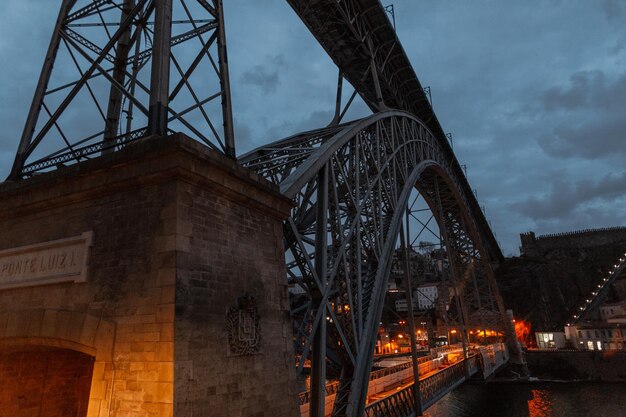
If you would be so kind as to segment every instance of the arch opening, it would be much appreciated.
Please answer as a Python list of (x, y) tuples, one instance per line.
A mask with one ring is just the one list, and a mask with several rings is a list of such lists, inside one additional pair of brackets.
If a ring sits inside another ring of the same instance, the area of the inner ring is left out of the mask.
[(0, 347), (0, 381), (7, 381), (0, 393), (0, 409), (4, 415), (15, 417), (86, 417), (87, 413), (95, 358), (85, 353), (74, 350), (51, 346), (33, 345), (18, 345)]

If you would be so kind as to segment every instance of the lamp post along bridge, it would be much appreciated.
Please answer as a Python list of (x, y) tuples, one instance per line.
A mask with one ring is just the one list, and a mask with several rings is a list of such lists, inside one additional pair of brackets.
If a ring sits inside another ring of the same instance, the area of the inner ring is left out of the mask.
[[(222, 0), (63, 0), (9, 178), (16, 181), (123, 149), (138, 139), (181, 131), (277, 185), (295, 205), (283, 227), (288, 284), (298, 286), (305, 295), (291, 305), (296, 372), (301, 374), (310, 363), (309, 416), (420, 415), (423, 409), (478, 371), (480, 353), (470, 353), (469, 329), (489, 329), (505, 337), (512, 362), (521, 364), (521, 352), (494, 278), (494, 269), (504, 259), (496, 240), (431, 105), (430, 90), (421, 85), (398, 38), (388, 13), (379, 0), (286, 0), (339, 69), (335, 114), (329, 125), (270, 143), (236, 158), (226, 38)], [(413, 357), (414, 382), (409, 389), (367, 406), (373, 358), (394, 251), (400, 238), (404, 255), (415, 238), (410, 219), (415, 194), (424, 202), (434, 224), (422, 223), (421, 231), (436, 226), (449, 266), (450, 305), (445, 321), (458, 328), (464, 361), (427, 380), (420, 380), (418, 358)], [(344, 121), (345, 113), (358, 94), (373, 113), (360, 120)], [(325, 382), (330, 372), (338, 377), (330, 410), (325, 404), (329, 393)], [(342, 95), (344, 81), (355, 89), (347, 101)], [(85, 115), (79, 122), (75, 114)]]

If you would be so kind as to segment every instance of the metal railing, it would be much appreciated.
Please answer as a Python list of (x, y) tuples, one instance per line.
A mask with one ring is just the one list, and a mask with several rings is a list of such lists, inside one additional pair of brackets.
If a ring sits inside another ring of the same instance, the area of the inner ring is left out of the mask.
[(415, 410), (415, 403), (413, 387), (412, 385), (380, 400), (373, 402), (365, 407), (364, 417), (412, 417), (416, 415)]
[[(430, 376), (419, 381), (419, 387), (422, 406), (422, 410), (428, 408), (447, 393), (466, 380), (466, 370), (465, 372), (466, 361), (459, 361), (459, 362)], [(366, 406), (364, 417), (411, 417), (416, 416), (413, 383), (399, 391), (382, 399), (373, 402)], [(478, 365), (478, 358), (475, 354), (467, 359), (467, 366), (475, 369)]]
[[(470, 365), (463, 360), (419, 381), (419, 390), (423, 409), (425, 409), (434, 403), (448, 392), (466, 380), (466, 365)], [(475, 355), (467, 359), (468, 362), (475, 360)]]
[[(403, 363), (371, 372), (369, 380), (371, 381), (411, 368), (412, 366), (412, 362), (408, 361)], [(330, 383), (325, 385), (326, 396), (336, 394), (339, 386), (339, 381)], [(298, 394), (299, 396), (299, 404), (302, 405), (310, 402), (310, 391), (306, 391)], [(436, 355), (430, 355), (418, 358), (418, 364), (426, 363), (436, 358)]]

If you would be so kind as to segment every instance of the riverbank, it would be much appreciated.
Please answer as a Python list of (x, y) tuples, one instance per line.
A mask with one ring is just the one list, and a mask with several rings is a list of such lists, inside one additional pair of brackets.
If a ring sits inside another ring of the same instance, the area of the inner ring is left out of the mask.
[(531, 376), (543, 381), (591, 381), (614, 382), (626, 382), (626, 351), (586, 351), (564, 350), (530, 350), (525, 353), (525, 357)]

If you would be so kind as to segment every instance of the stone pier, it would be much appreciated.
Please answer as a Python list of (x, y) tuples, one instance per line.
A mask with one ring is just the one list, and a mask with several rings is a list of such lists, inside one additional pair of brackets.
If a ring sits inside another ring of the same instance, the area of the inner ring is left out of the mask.
[(179, 133), (167, 138), (145, 138), (123, 150), (22, 181), (0, 184), (0, 415), (60, 417), (70, 415), (95, 417), (240, 416), (293, 417), (298, 415), (291, 327), (285, 277), (282, 225), (292, 203), (279, 194), (276, 187), (228, 159)]

